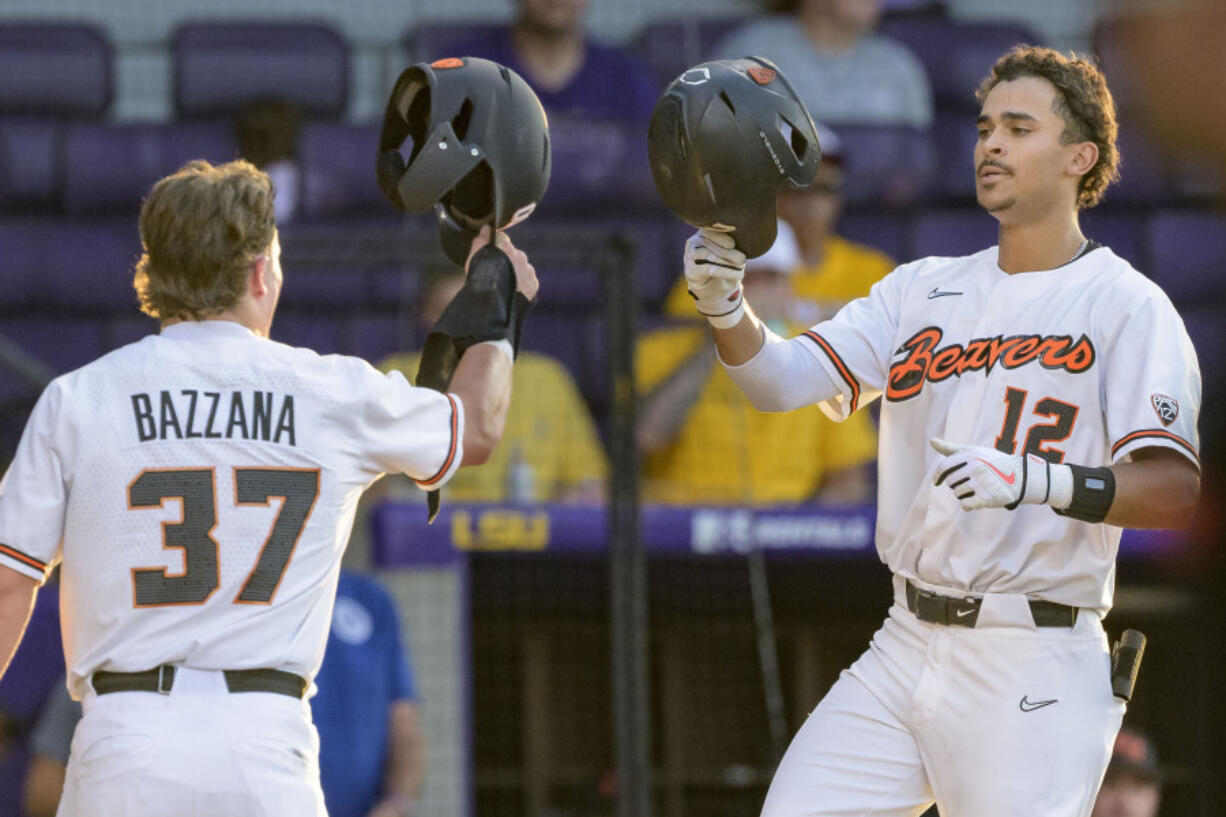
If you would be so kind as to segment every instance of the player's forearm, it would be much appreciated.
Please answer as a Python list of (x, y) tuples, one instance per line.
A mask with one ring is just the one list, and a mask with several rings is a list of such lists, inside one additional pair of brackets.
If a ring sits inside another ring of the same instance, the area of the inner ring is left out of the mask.
[(726, 329), (711, 327), (719, 357), (724, 363), (731, 366), (738, 366), (752, 359), (762, 347), (764, 342), (763, 329), (761, 322), (746, 302), (742, 319), (736, 325)]
[(384, 778), (383, 794), (387, 798), (403, 801), (410, 800), (415, 802), (420, 798), (424, 776), (425, 760), (425, 748), (417, 705), (409, 701), (396, 701), (389, 708), (389, 732), (388, 755)]
[(1136, 529), (1156, 528), (1175, 529), (1184, 528), (1191, 522), (1196, 509), (1200, 491), (1200, 477), (1195, 467), (1183, 456), (1175, 452), (1154, 448), (1134, 452), (1132, 461), (1119, 463), (1110, 467), (1115, 479), (1115, 496), (1104, 522), (1115, 526)]
[(478, 465), (488, 461), (503, 433), (510, 402), (512, 365), (508, 355), (495, 345), (483, 343), (470, 347), (460, 359), (448, 390), (460, 399), (464, 407), (463, 466)]
[(7, 567), (0, 567), (0, 678), (3, 678), (14, 653), (19, 645), (31, 613), (38, 587), (38, 581)]
[(691, 409), (697, 401), (715, 365), (714, 353), (709, 344), (704, 342), (698, 351), (644, 398), (640, 407), (636, 433), (640, 450), (650, 453), (670, 444), (677, 437)]

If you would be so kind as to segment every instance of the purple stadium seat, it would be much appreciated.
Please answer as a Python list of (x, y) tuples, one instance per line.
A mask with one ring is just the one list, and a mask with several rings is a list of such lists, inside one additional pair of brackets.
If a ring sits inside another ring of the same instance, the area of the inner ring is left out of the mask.
[(83, 124), (70, 127), (66, 139), (66, 164), (64, 182), (64, 208), (71, 215), (121, 211), (135, 212), (156, 181), (173, 172), (189, 160), (204, 159), (215, 163), (229, 161), (235, 157), (235, 148), (229, 128), (219, 124), (125, 125), (107, 125)]
[(98, 119), (106, 112), (112, 97), (112, 54), (107, 39), (98, 29), (87, 25), (60, 23), (0, 23), (0, 115), (30, 115)]
[(713, 52), (722, 39), (734, 29), (746, 21), (743, 16), (726, 17), (687, 17), (658, 20), (647, 25), (636, 40), (635, 49), (663, 85), (670, 83), (691, 66), (712, 58)]
[(550, 117), (551, 176), (547, 193), (540, 206), (541, 213), (559, 216), (620, 210), (631, 212), (646, 207), (659, 207), (659, 198), (653, 184), (646, 153), (645, 127), (640, 123), (560, 115)]
[(922, 199), (934, 182), (937, 169), (936, 149), (930, 133), (919, 129), (884, 126), (845, 126), (837, 129), (845, 153), (846, 201), (851, 204), (872, 202), (905, 207)]
[(302, 173), (301, 215), (308, 218), (322, 218), (361, 214), (377, 214), (395, 217), (396, 212), (383, 196), (375, 181), (374, 168), (380, 125), (376, 124), (354, 126), (330, 123), (313, 123), (303, 127), (299, 145)]
[(373, 270), (367, 274), (368, 294), (368, 305), (381, 310), (399, 310), (410, 314), (414, 312), (420, 284), (420, 272), (412, 269)]
[(349, 339), (348, 353), (365, 359), (375, 365), (388, 356), (409, 347), (412, 342), (412, 326), (391, 313), (359, 313), (350, 320), (348, 330)]
[(6, 313), (21, 312), (29, 305), (47, 301), (48, 288), (43, 270), (43, 252), (46, 242), (44, 237), (48, 229), (45, 222), (18, 220), (0, 221), (0, 281), (4, 282), (0, 290), (0, 309)]
[(62, 316), (48, 317), (22, 317), (5, 318), (3, 331), (7, 338), (14, 342), (34, 358), (48, 365), (58, 373), (63, 373), (80, 367), (100, 356), (104, 350), (104, 331), (102, 322), (97, 320), (66, 319)]
[(155, 319), (143, 315), (134, 311), (130, 314), (116, 315), (109, 320), (106, 325), (106, 349), (113, 349), (136, 342), (151, 334), (157, 334), (160, 330), (160, 323)]
[(5, 282), (5, 294), (0, 306), (7, 307), (27, 303), (92, 311), (116, 309), (138, 309), (131, 283), (134, 262), (139, 257), (140, 247), (136, 225), (126, 218), (121, 222), (76, 222), (64, 221), (6, 222), (0, 225), (0, 276)]
[(271, 339), (294, 346), (306, 347), (322, 354), (344, 353), (345, 349), (345, 333), (342, 321), (332, 314), (315, 312), (295, 312), (287, 311), (276, 315), (272, 326)]
[(44, 272), (52, 303), (58, 306), (87, 311), (112, 310), (137, 314), (138, 302), (132, 284), (135, 262), (140, 258), (141, 250), (138, 227), (130, 218), (117, 221), (98, 221), (45, 223)]
[(589, 316), (543, 311), (534, 315), (525, 324), (521, 341), (521, 348), (546, 354), (558, 360), (571, 373), (589, 405), (602, 406), (607, 402), (608, 389), (604, 381), (607, 377), (607, 353), (604, 349), (603, 321)]
[(363, 272), (347, 269), (296, 267), (285, 270), (286, 280), (280, 302), (291, 310), (303, 308), (319, 308), (352, 309), (364, 306), (368, 299), (368, 289)]
[(876, 208), (868, 208), (845, 211), (840, 218), (837, 230), (838, 234), (849, 240), (873, 247), (885, 253), (897, 262), (902, 263), (912, 258), (908, 240), (908, 230), (905, 218)]
[(1226, 265), (1226, 222), (1221, 215), (1203, 211), (1170, 210), (1156, 213), (1150, 218), (1147, 234), (1151, 260), (1149, 274), (1166, 292), (1177, 305), (1201, 305), (1206, 303), (1226, 301), (1226, 277), (1221, 274)]
[(63, 125), (56, 120), (47, 118), (2, 117), (0, 121), (0, 210), (28, 212), (32, 209), (46, 210), (54, 208), (60, 180), (60, 160), (62, 153)]
[(1108, 188), (1103, 201), (1113, 205), (1146, 204), (1164, 203), (1172, 199), (1173, 187), (1168, 160), (1137, 126), (1121, 128), (1117, 142), (1121, 160), (1120, 167), (1120, 179)]
[(483, 40), (492, 33), (506, 28), (506, 24), (473, 21), (452, 22), (430, 22), (419, 25), (406, 32), (402, 39), (409, 53), (411, 63), (429, 62), (446, 57), (481, 56), (456, 53), (456, 48), (474, 40)]
[(978, 138), (974, 115), (965, 110), (939, 109), (934, 124), (934, 137), (938, 159), (938, 174), (935, 185), (935, 192), (943, 199), (973, 201), (976, 197), (974, 162), (974, 152)]
[(326, 24), (236, 21), (188, 23), (178, 28), (173, 37), (174, 96), (177, 115), (182, 118), (227, 117), (249, 102), (272, 99), (285, 100), (297, 105), (310, 116), (335, 119), (341, 116), (347, 104), (349, 85), (349, 51), (346, 41), (335, 30)]
[(912, 258), (922, 258), (930, 256), (959, 256), (973, 254), (997, 243), (997, 221), (977, 207), (933, 209), (921, 212), (912, 220)]
[(880, 32), (898, 40), (911, 49), (923, 64), (928, 74), (938, 107), (955, 107), (965, 110), (978, 110), (973, 93), (1000, 55), (1019, 43), (1037, 44), (1041, 41), (1034, 32), (1023, 25), (1014, 23), (962, 22), (930, 17), (902, 16), (883, 20)]
[(1145, 225), (1144, 218), (1133, 210), (1105, 208), (1100, 206), (1082, 212), (1080, 219), (1082, 231), (1088, 237), (1108, 247), (1117, 255), (1126, 260), (1141, 272), (1148, 274), (1149, 260), (1145, 245)]

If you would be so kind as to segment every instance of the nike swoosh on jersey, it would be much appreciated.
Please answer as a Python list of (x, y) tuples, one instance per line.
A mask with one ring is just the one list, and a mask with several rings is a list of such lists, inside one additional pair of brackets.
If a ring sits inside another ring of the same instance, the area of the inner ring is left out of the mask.
[(961, 292), (949, 291), (942, 291), (935, 287), (929, 294), (928, 292), (928, 299), (933, 299), (946, 296), (956, 296), (965, 294)]
[(1032, 702), (1028, 700), (1028, 696), (1024, 696), (1019, 703), (1019, 709), (1024, 712), (1029, 712), (1057, 703), (1059, 699), (1054, 699), (1043, 701)]
[(989, 462), (980, 458), (976, 458), (991, 469), (1008, 485), (1012, 486), (1015, 481), (1015, 472), (1011, 472), (1007, 475), (993, 465)]

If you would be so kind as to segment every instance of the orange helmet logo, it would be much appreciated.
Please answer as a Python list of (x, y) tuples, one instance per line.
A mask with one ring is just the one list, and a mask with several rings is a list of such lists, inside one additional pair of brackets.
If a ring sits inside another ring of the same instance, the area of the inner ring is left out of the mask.
[(462, 59), (452, 57), (439, 59), (431, 63), (430, 67), (437, 69), (443, 69), (456, 68), (460, 67), (464, 64)]
[(748, 69), (748, 73), (755, 82), (760, 85), (766, 85), (773, 81), (777, 75), (777, 72), (771, 69), (762, 67), (752, 67)]

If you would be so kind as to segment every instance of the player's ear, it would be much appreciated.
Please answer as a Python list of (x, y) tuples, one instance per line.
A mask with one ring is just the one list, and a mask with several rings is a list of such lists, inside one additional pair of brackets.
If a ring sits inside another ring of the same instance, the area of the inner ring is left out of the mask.
[(1068, 170), (1072, 175), (1083, 176), (1093, 168), (1099, 157), (1099, 148), (1093, 141), (1086, 141), (1073, 145), (1075, 149), (1069, 159)]
[(248, 287), (252, 295), (257, 298), (264, 296), (268, 290), (270, 284), (264, 276), (268, 266), (268, 258), (267, 254), (261, 254), (252, 261), (249, 271)]

